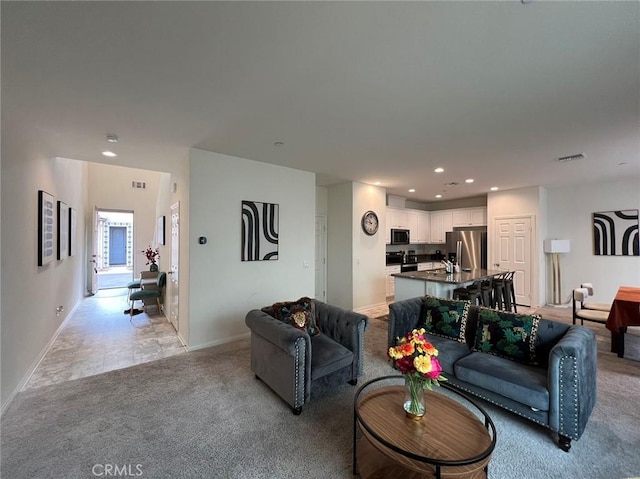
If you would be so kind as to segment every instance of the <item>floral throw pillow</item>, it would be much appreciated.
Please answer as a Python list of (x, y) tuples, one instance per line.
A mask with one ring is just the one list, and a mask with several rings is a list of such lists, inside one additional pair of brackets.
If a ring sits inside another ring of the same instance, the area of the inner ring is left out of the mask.
[(454, 300), (429, 296), (423, 298), (423, 306), (421, 326), (428, 333), (437, 336), (455, 340), (465, 344), (465, 333), (470, 301)]
[(537, 315), (527, 315), (495, 310), (487, 308), (479, 307), (478, 316), (478, 326), (473, 350), (491, 354), (529, 365), (538, 365), (535, 347), (538, 327), (541, 316)]
[(307, 332), (311, 337), (321, 333), (317, 325), (315, 315), (315, 305), (314, 301), (306, 296), (295, 301), (274, 303), (272, 307), (275, 318), (303, 331)]

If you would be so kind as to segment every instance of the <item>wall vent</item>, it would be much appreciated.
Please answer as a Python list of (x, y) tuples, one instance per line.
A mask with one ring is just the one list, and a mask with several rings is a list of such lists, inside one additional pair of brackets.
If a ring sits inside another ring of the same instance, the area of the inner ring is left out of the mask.
[(132, 188), (137, 189), (146, 189), (146, 182), (136, 181), (132, 181)]
[(576, 160), (581, 160), (587, 158), (585, 157), (587, 156), (582, 153), (572, 155), (558, 158), (557, 159), (558, 162), (563, 163)]

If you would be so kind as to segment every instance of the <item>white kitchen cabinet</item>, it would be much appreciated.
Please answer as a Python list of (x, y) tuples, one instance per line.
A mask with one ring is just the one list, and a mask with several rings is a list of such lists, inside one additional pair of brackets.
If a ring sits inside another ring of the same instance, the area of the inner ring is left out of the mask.
[(388, 223), (387, 228), (392, 229), (409, 229), (408, 210), (404, 209), (392, 208), (387, 208), (386, 212), (389, 219)]
[(416, 243), (418, 238), (418, 211), (414, 210), (407, 210), (406, 215), (407, 220), (407, 224), (410, 234), (410, 243)]
[(418, 263), (417, 268), (418, 266), (418, 271), (426, 271), (432, 269), (433, 269), (433, 263), (431, 262), (420, 262), (422, 263)]
[(386, 297), (393, 296), (395, 292), (395, 281), (393, 276), (390, 275), (402, 272), (401, 271), (401, 265), (393, 265), (391, 266), (386, 266), (385, 270), (386, 284)]
[(414, 238), (412, 235), (411, 240), (412, 243), (430, 243), (430, 216), (429, 212), (417, 211), (417, 233)]
[(486, 226), (487, 222), (487, 211), (485, 207), (479, 207), (475, 208), (464, 208), (452, 210), (452, 224), (454, 227), (477, 226)]
[(453, 231), (453, 219), (452, 210), (442, 210), (440, 211), (434, 211), (430, 213), (430, 239), (432, 244), (445, 243), (446, 239), (446, 232)]

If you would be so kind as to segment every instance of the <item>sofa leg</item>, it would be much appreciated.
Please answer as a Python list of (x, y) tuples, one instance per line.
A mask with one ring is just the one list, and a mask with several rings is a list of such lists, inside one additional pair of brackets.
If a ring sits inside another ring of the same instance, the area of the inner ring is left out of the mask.
[(356, 378), (352, 380), (347, 381), (349, 382), (347, 383), (353, 386), (357, 385), (357, 378)]
[(301, 414), (302, 411), (302, 407), (298, 407), (296, 408), (292, 408), (292, 410), (293, 414), (297, 416)]
[(569, 452), (571, 445), (571, 440), (570, 438), (563, 435), (559, 434), (558, 443), (559, 447), (565, 452)]

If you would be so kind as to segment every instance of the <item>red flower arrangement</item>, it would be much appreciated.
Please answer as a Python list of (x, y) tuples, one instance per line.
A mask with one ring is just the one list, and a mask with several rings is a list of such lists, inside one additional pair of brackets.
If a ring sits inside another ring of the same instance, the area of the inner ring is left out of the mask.
[(158, 248), (154, 249), (152, 249), (150, 245), (147, 249), (142, 251), (142, 253), (146, 256), (147, 260), (147, 265), (150, 264), (156, 264), (156, 258), (159, 258), (159, 252)]
[(396, 346), (389, 348), (388, 355), (393, 361), (398, 370), (404, 375), (406, 394), (403, 407), (410, 418), (417, 420), (425, 414), (425, 408), (423, 392), (425, 388), (431, 390), (433, 385), (439, 386), (439, 381), (446, 381), (446, 377), (441, 374), (442, 368), (437, 358), (438, 350), (424, 337), (425, 329), (415, 329), (398, 339)]

